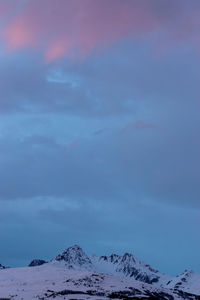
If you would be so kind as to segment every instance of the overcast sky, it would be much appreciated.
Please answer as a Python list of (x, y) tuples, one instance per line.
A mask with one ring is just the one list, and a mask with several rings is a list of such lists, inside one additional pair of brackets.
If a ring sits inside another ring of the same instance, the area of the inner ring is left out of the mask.
[(200, 239), (199, 235), (200, 219), (200, 87), (199, 83), (200, 57), (200, 0), (188, 0), (20, 0), (16, 1), (0, 0), (0, 208), (0, 263), (11, 266), (26, 266), (32, 258), (51, 259), (64, 249), (77, 243), (88, 253), (105, 254), (130, 252), (163, 272), (176, 274), (190, 268), (200, 273)]

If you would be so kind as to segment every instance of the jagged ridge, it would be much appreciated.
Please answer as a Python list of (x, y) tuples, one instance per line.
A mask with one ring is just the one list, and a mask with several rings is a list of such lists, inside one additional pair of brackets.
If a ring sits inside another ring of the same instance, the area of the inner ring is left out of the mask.
[(150, 284), (158, 282), (162, 275), (156, 270), (152, 268), (148, 265), (140, 261), (131, 254), (130, 253), (126, 253), (122, 256), (115, 254), (110, 255), (112, 256), (103, 256), (99, 257), (95, 255), (88, 257), (78, 244), (67, 249), (56, 257), (53, 261), (60, 261), (64, 262), (65, 266), (71, 269), (82, 270), (94, 270), (100, 272), (111, 274), (120, 274), (124, 276), (131, 277), (137, 280)]

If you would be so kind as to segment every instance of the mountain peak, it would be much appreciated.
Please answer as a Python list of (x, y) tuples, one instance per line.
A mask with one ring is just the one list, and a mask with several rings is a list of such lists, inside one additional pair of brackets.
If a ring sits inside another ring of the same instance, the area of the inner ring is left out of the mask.
[(72, 251), (79, 252), (83, 252), (82, 248), (78, 245), (77, 246), (76, 244), (66, 249), (65, 251)]
[(33, 259), (28, 266), (30, 267), (39, 266), (44, 264), (47, 263), (45, 260), (39, 259)]
[(136, 261), (133, 255), (129, 253), (125, 253), (122, 258), (122, 262), (135, 263)]
[(92, 263), (88, 256), (85, 253), (80, 246), (76, 245), (75, 245), (71, 247), (70, 247), (65, 250), (55, 258), (55, 261), (63, 261), (68, 268), (75, 269), (81, 269), (83, 268), (87, 270), (92, 270), (93, 268)]

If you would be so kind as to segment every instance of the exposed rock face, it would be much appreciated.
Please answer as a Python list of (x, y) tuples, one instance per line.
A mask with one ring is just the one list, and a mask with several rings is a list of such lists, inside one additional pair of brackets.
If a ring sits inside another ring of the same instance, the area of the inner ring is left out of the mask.
[(1, 264), (0, 265), (0, 271), (2, 269), (6, 269), (6, 267)]
[(32, 260), (30, 264), (28, 266), (30, 267), (39, 266), (44, 264), (47, 263), (45, 260), (37, 259), (33, 259), (35, 260)]
[[(100, 257), (92, 256), (91, 259), (94, 265), (96, 265), (98, 270), (100, 263), (101, 271), (103, 271), (101, 264), (102, 263), (108, 273), (115, 273), (120, 274), (127, 277), (132, 277), (137, 280), (147, 283), (151, 284), (153, 283), (157, 283), (163, 275), (159, 273), (159, 272), (148, 265), (139, 260), (131, 254), (127, 253), (126, 253), (122, 256), (118, 256), (120, 255), (113, 254), (110, 256), (102, 256)], [(111, 270), (110, 272), (109, 269)]]
[(93, 270), (93, 266), (91, 261), (90, 259), (85, 253), (78, 245), (75, 245), (67, 249), (56, 257), (55, 260), (56, 261), (63, 261), (68, 268), (82, 270)]
[[(184, 291), (188, 293), (198, 293), (199, 296), (200, 294), (200, 275), (191, 270), (185, 270), (183, 273), (173, 278), (169, 281), (167, 282), (166, 287), (175, 291)], [(199, 298), (200, 300), (200, 295)]]
[(117, 272), (122, 273), (126, 276), (134, 277), (137, 280), (147, 283), (151, 284), (159, 281), (159, 276), (157, 275), (158, 271), (153, 269), (148, 265), (144, 264), (136, 259), (137, 258), (134, 258), (132, 254), (125, 253), (121, 258), (121, 259), (116, 270)]
[(120, 260), (121, 258), (122, 257), (116, 254), (112, 254), (111, 256), (101, 256), (99, 259), (100, 261), (105, 260), (103, 261), (109, 262), (115, 264), (117, 264)]

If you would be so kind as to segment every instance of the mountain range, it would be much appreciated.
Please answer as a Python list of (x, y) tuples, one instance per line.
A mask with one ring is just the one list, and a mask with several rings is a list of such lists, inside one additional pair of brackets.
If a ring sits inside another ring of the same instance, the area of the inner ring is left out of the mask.
[(68, 248), (48, 262), (40, 259), (34, 259), (26, 268), (6, 268), (0, 265), (0, 299), (47, 299), (109, 299), (158, 299), (162, 300), (185, 299), (196, 299), (200, 300), (200, 275), (192, 271), (186, 270), (183, 274), (173, 277), (163, 274), (149, 265), (141, 261), (128, 252), (123, 255), (113, 254), (109, 256), (105, 256), (87, 255), (80, 246), (76, 245)]

